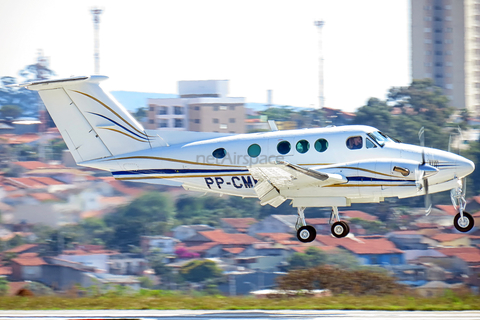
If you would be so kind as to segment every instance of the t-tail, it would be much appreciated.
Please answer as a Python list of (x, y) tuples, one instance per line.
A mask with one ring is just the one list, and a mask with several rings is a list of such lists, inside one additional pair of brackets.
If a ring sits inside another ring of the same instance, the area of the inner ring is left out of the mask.
[(110, 95), (100, 88), (98, 83), (109, 78), (105, 76), (92, 76), (88, 77), (78, 77), (66, 79), (41, 81), (21, 84), (29, 89), (38, 91), (41, 98), (60, 132), (77, 164), (81, 164), (85, 162), (152, 148), (152, 144), (158, 136), (149, 136), (144, 128), (131, 116), (129, 112)]

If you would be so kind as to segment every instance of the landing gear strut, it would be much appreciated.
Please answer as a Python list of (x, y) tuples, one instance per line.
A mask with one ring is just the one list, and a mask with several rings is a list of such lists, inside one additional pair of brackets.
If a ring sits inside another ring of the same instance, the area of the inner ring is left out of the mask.
[(297, 237), (299, 241), (306, 243), (311, 242), (316, 239), (316, 229), (312, 226), (306, 224), (304, 214), (305, 207), (298, 207), (297, 210), (298, 216), (296, 224), (297, 233)]
[[(348, 235), (350, 231), (350, 229), (347, 223), (343, 221), (340, 221), (340, 220), (337, 207), (332, 207), (331, 218), (330, 216), (331, 231), (332, 235), (338, 238), (342, 238)], [(333, 224), (331, 223), (336, 220)]]
[(455, 216), (454, 221), (454, 225), (457, 230), (461, 232), (467, 232), (471, 230), (474, 226), (474, 220), (472, 216), (468, 212), (464, 211), (466, 206), (465, 191), (466, 189), (464, 185), (464, 180), (458, 180), (458, 187), (451, 190), (451, 200), (454, 208), (459, 210), (459, 213)]

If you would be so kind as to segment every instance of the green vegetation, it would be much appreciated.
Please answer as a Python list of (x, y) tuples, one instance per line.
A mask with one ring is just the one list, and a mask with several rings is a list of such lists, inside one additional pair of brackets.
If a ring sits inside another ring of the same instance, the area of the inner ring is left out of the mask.
[(107, 295), (99, 297), (85, 297), (81, 298), (63, 297), (1, 297), (0, 302), (0, 310), (54, 310), (63, 309), (72, 310), (76, 309), (103, 310), (107, 309), (140, 310), (144, 309), (163, 310), (185, 309), (190, 310), (252, 310), (256, 309), (273, 310), (303, 310), (307, 309), (318, 310), (330, 309), (343, 310), (353, 309), (364, 310), (422, 310), (426, 311), (437, 310), (443, 311), (452, 310), (480, 310), (480, 300), (477, 296), (471, 295), (459, 296), (451, 294), (435, 298), (424, 298), (410, 295), (406, 296), (391, 295), (383, 296), (350, 296), (346, 295), (316, 298), (310, 297), (299, 297), (280, 299), (258, 299), (251, 297), (235, 297), (207, 296), (199, 294), (185, 295), (179, 295), (174, 293), (142, 290), (138, 295), (130, 296)]

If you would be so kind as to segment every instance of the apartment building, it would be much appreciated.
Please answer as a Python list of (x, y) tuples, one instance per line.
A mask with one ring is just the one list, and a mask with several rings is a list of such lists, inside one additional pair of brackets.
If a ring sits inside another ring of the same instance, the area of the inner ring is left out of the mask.
[(157, 99), (148, 99), (149, 108), (146, 128), (150, 129), (167, 130), (185, 130), (203, 132), (245, 133), (245, 98), (239, 97), (228, 97), (228, 80), (203, 80), (199, 81), (179, 81), (178, 86), (179, 98)]
[(480, 110), (480, 0), (410, 0), (411, 20), (412, 64), (412, 79), (432, 78), (437, 86), (443, 88), (443, 92), (451, 101), (451, 105), (459, 109), (467, 108), (473, 114), (478, 114)]

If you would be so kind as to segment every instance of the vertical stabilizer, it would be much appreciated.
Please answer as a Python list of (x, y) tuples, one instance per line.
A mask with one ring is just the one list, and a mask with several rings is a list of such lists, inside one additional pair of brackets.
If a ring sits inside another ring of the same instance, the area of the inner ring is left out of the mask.
[(34, 82), (22, 85), (29, 89), (38, 91), (46, 107), (59, 130), (74, 158), (77, 163), (151, 148), (151, 137), (147, 135), (143, 127), (131, 116), (129, 112), (112, 97), (100, 88), (99, 82), (109, 78), (103, 76), (92, 76), (66, 79)]

